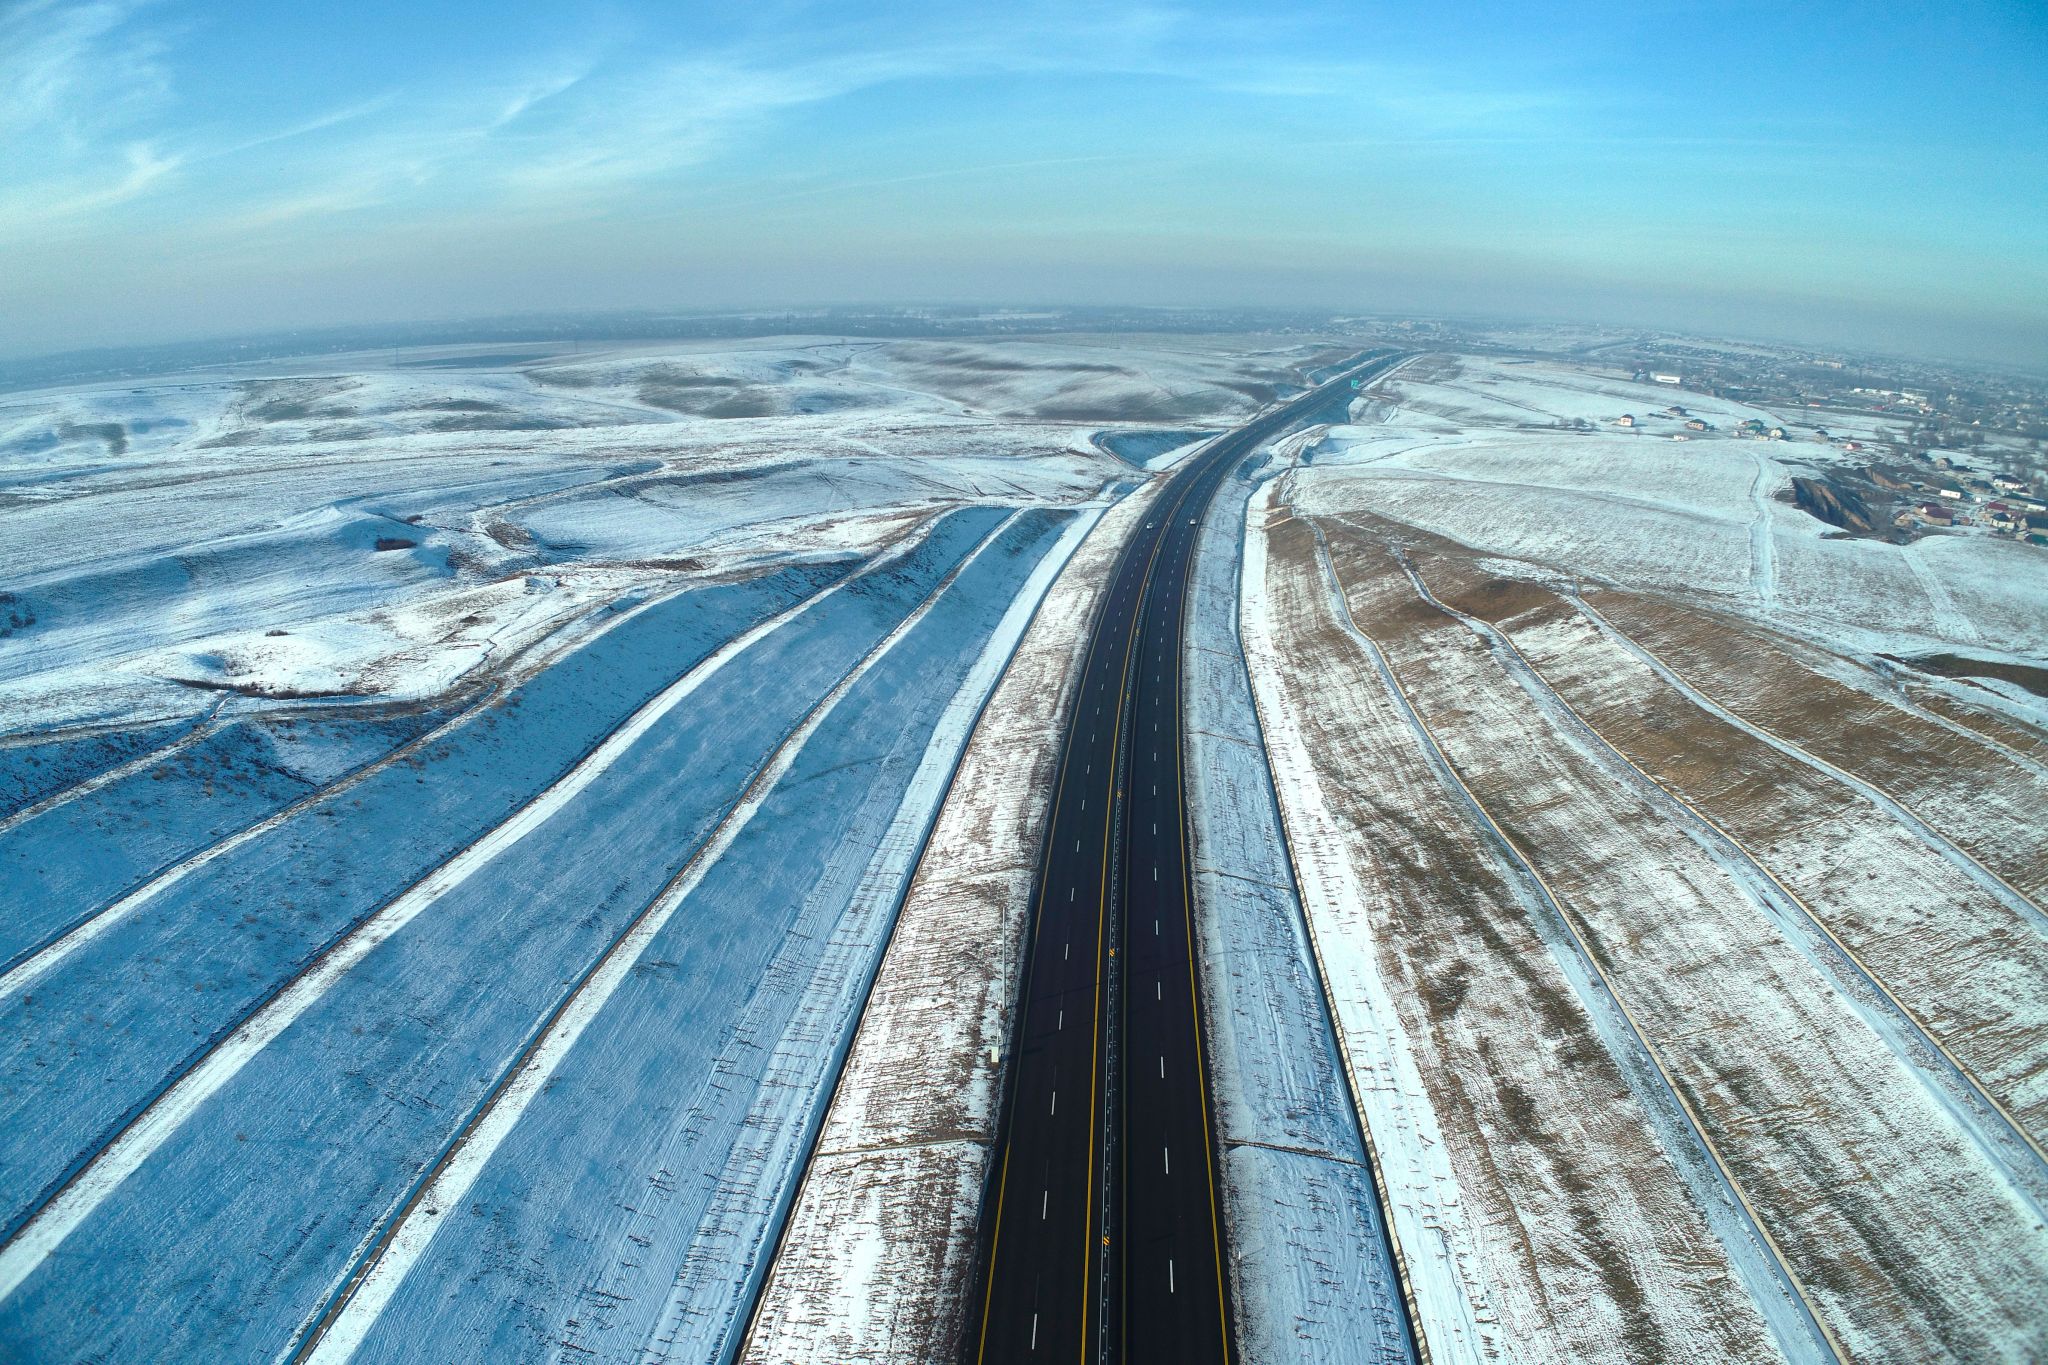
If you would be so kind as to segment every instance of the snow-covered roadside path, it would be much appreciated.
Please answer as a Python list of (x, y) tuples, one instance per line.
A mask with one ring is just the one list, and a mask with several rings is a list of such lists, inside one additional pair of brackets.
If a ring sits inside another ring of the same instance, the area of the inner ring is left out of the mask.
[(1259, 485), (1249, 465), (1221, 489), (1202, 528), (1188, 608), (1186, 669), (1188, 786), (1212, 1085), (1222, 1153), (1239, 1351), (1247, 1365), (1317, 1362), (1340, 1365), (1411, 1361), (1417, 1357), (1396, 1259), (1298, 899), (1239, 632), (1239, 605), (1247, 509)]
[(1777, 579), (1778, 558), (1774, 532), (1772, 493), (1784, 475), (1776, 463), (1759, 452), (1753, 454), (1756, 471), (1750, 490), (1752, 516), (1749, 527), (1749, 575), (1752, 588), (1765, 612), (1774, 613), (1779, 607)]

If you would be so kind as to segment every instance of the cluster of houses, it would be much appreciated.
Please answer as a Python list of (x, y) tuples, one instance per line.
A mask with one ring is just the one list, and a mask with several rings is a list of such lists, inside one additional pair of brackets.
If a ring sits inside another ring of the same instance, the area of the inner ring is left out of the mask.
[(2035, 496), (2027, 482), (2014, 474), (2000, 473), (1986, 479), (1968, 475), (1955, 480), (1904, 483), (1873, 470), (1873, 477), (1883, 486), (1933, 495), (1901, 510), (1894, 520), (1902, 529), (1916, 526), (1942, 529), (1975, 524), (2038, 545), (2048, 546), (2048, 503)]
[(1683, 406), (1673, 405), (1647, 418), (1638, 418), (1634, 413), (1626, 413), (1616, 419), (1614, 424), (1619, 427), (1639, 431), (1646, 430), (1646, 422), (1657, 418), (1682, 421), (1683, 430), (1670, 433), (1670, 440), (1690, 440), (1694, 434), (1705, 433), (1715, 429), (1701, 418), (1691, 416)]

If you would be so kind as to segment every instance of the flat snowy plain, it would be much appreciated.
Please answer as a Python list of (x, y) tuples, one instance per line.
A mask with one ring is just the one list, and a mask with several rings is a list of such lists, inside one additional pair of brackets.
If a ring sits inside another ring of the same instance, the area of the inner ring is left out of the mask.
[[(953, 1357), (963, 1329), (1057, 731), (1104, 574), (1166, 467), (1355, 347), (1270, 338), (1068, 338), (974, 342), (794, 338), (555, 355), (389, 355), (0, 397), (0, 800), (0, 1356), (29, 1360), (929, 1361)], [(1913, 669), (1931, 653), (2038, 666), (2048, 647), (2048, 552), (1974, 536), (1892, 545), (1838, 538), (1777, 495), (1828, 447), (1731, 439), (1751, 409), (1568, 361), (1429, 355), (1241, 469), (1204, 525), (1185, 663), (1201, 938), (1238, 1341), (1246, 1361), (2034, 1360), (2048, 1350), (2048, 702), (2012, 682)], [(1719, 429), (1682, 443), (1613, 426), (1677, 400)]]

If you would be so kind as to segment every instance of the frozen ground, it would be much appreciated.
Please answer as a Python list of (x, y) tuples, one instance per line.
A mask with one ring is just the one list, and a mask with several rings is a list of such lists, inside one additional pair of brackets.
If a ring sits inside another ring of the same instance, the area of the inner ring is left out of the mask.
[(1342, 1070), (1318, 970), (1298, 902), (1237, 627), (1241, 544), (1256, 477), (1249, 466), (1220, 490), (1202, 532), (1189, 606), (1187, 754), (1192, 843), (1209, 1008), (1205, 1012), (1222, 1156), (1240, 1353), (1246, 1362), (1402, 1362), (1411, 1358), (1412, 1336), (1363, 1134)]
[[(1943, 675), (1900, 662), (1938, 655), (2038, 668), (2048, 640), (2048, 555), (2019, 544), (1953, 536), (1901, 546), (1837, 536), (1778, 497), (1792, 466), (1840, 459), (1826, 445), (1735, 440), (1728, 428), (1777, 415), (1622, 378), (1588, 363), (1428, 356), (1379, 387), (1279, 480), (1247, 543), (1245, 639), (1310, 927), (1368, 1132), (1383, 1160), (1398, 1245), (1432, 1352), (1532, 1360), (1590, 1359), (1619, 1335), (1630, 1358), (2029, 1359), (2045, 1348), (2038, 1308), (2048, 1288), (2040, 1049), (2048, 1024), (2048, 917), (2043, 917), (2041, 701), (2005, 678)], [(1674, 442), (1676, 402), (1717, 429)]]
[[(957, 1348), (1058, 721), (1106, 567), (1166, 467), (1333, 358), (1293, 340), (1083, 337), (884, 342), (815, 337), (552, 355), (388, 357), (0, 397), (0, 1356), (26, 1359), (932, 1361)], [(2035, 1359), (2048, 1280), (2048, 705), (2019, 682), (2048, 649), (2048, 552), (1974, 536), (1893, 545), (1839, 538), (1779, 497), (1793, 468), (1845, 457), (1819, 443), (1734, 440), (1736, 423), (1779, 415), (1615, 376), (1598, 358), (1616, 336), (1560, 329), (1519, 339), (1549, 360), (1425, 356), (1225, 489), (1202, 538), (1186, 663), (1204, 971), (1241, 1350), (1248, 1361), (1400, 1359), (1408, 1323), (1434, 1360)], [(1675, 401), (1717, 429), (1679, 442)]]
[[(1321, 354), (1173, 340), (930, 344), (796, 340), (532, 358), (216, 375), (0, 399), (0, 715), (0, 1353), (12, 1358), (465, 1359), (728, 1357), (736, 1352), (908, 884), (963, 746), (1051, 585), (1061, 586), (1022, 678), (1060, 676), (1101, 566), (1062, 572), (1093, 521), (1186, 438), (1126, 459), (1091, 438), (1225, 423), (1257, 406)], [(1019, 821), (1031, 818), (1027, 771), (1008, 778)]]

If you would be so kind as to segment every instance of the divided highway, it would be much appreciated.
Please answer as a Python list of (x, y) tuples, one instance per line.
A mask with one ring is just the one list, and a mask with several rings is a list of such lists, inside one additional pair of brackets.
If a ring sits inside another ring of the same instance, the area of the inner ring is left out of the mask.
[(1203, 1050), (1181, 744), (1183, 618), (1199, 522), (1219, 485), (1248, 454), (1402, 358), (1376, 353), (1337, 377), (1209, 443), (1177, 471), (1123, 551), (1094, 624), (1081, 685), (1068, 724), (1036, 895), (997, 1164), (984, 1212), (977, 1311), (970, 1319), (965, 1356), (975, 1362), (1068, 1360), (1227, 1365), (1232, 1358), (1225, 1246)]

